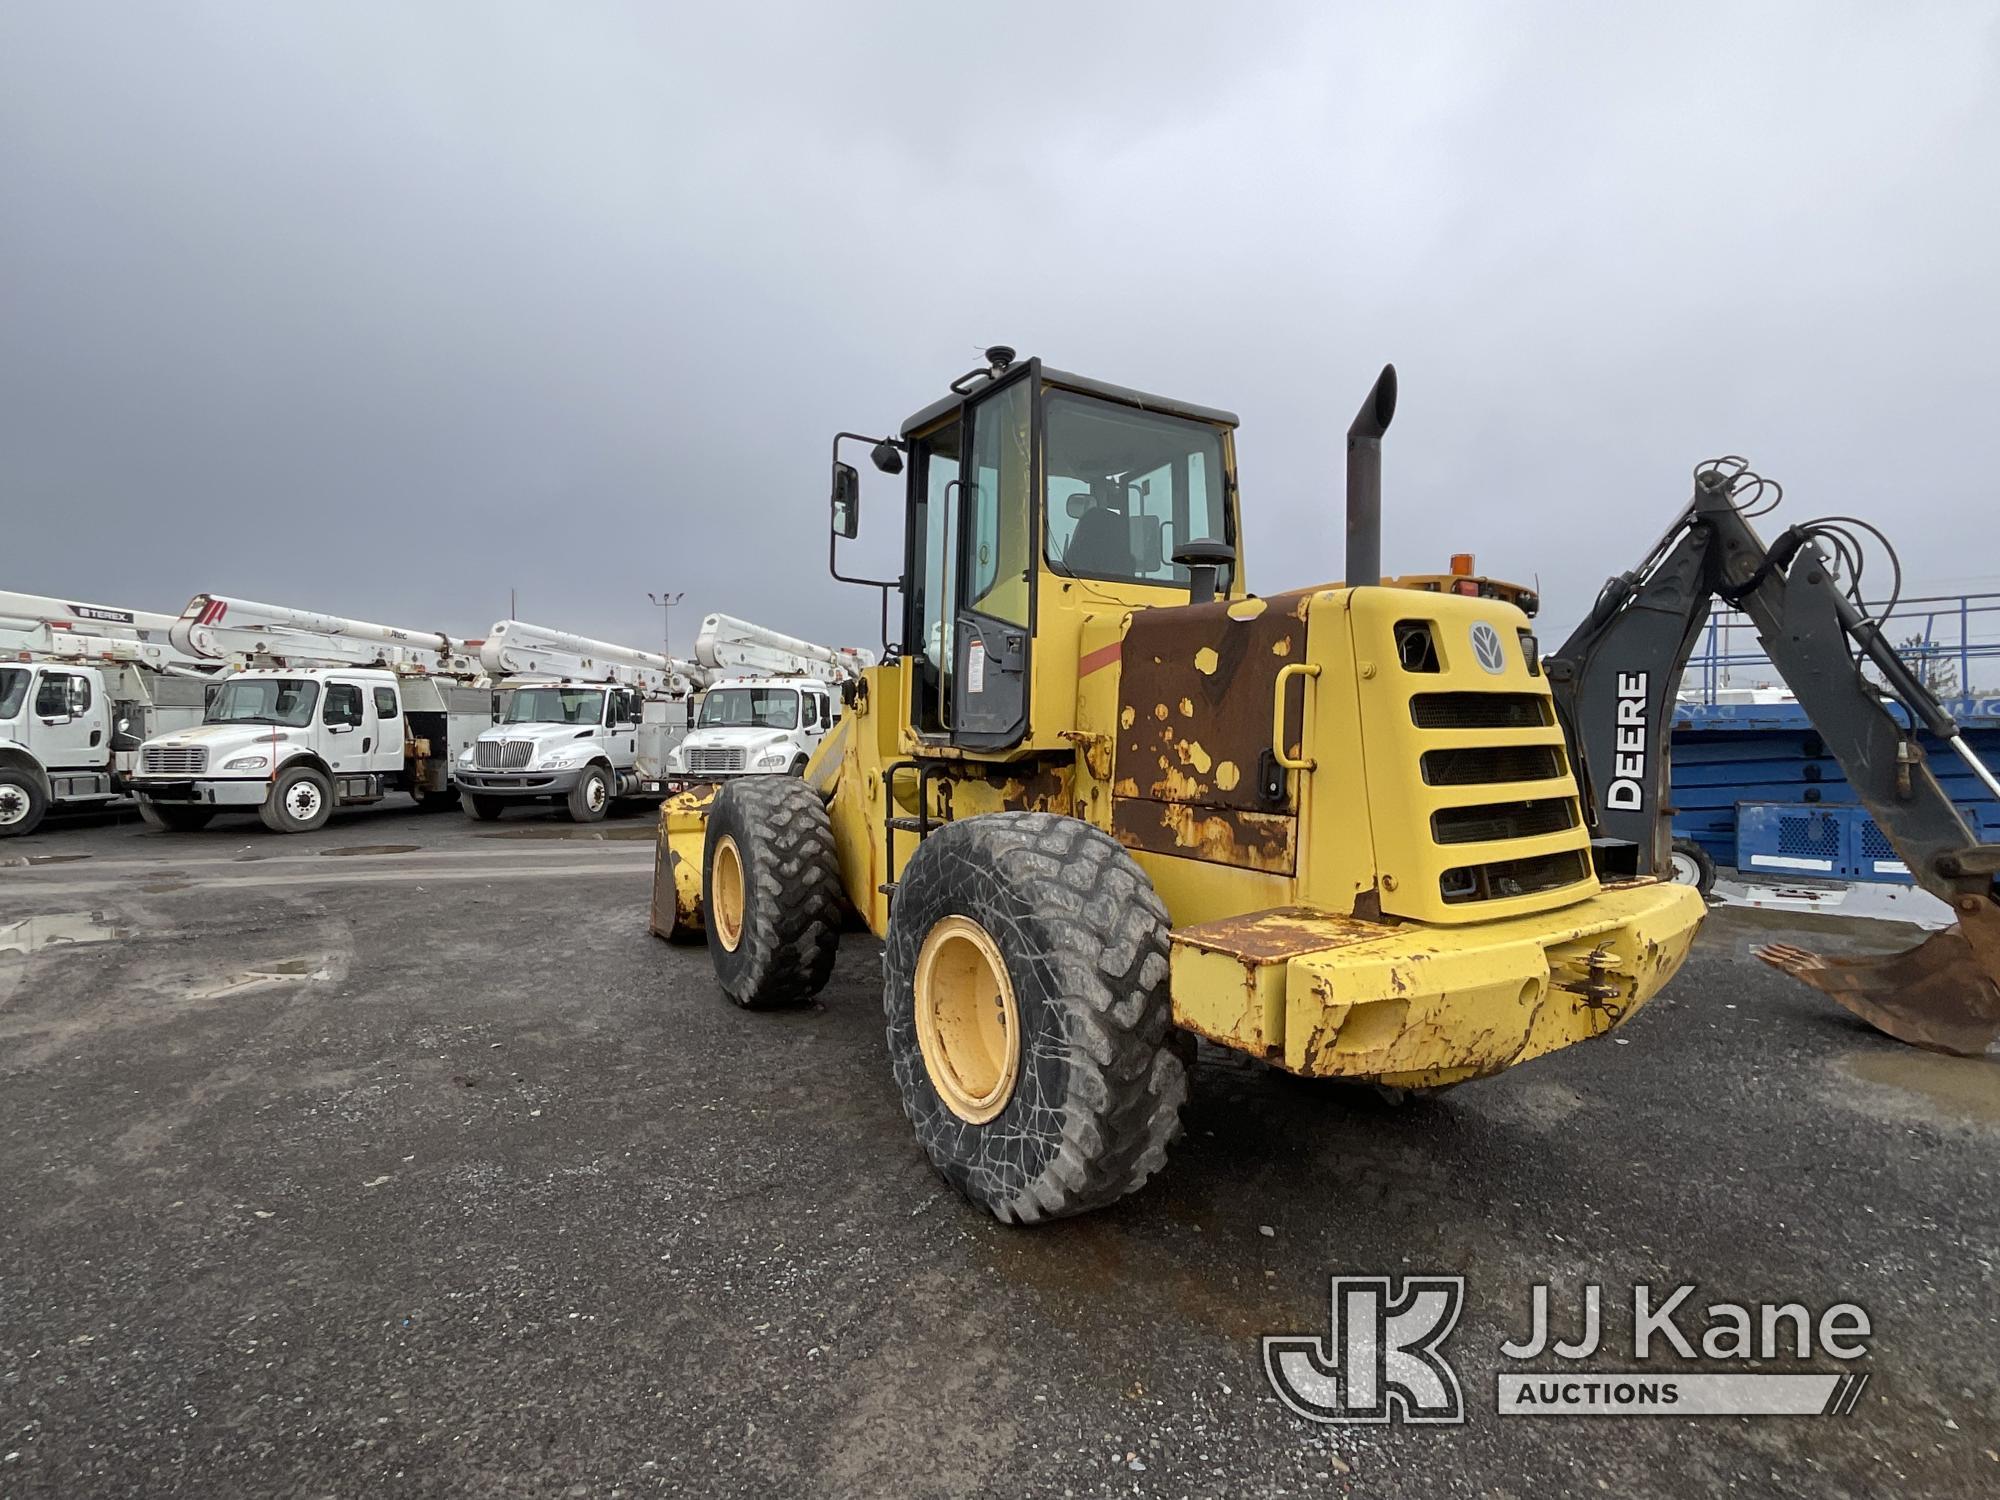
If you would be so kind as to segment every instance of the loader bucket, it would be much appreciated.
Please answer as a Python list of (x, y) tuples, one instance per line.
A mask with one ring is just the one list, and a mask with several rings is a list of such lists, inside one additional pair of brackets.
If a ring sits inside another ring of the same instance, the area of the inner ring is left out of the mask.
[(1982, 1056), (2000, 1031), (2000, 905), (1988, 897), (1959, 897), (1960, 921), (1904, 953), (1853, 959), (1828, 958), (1790, 945), (1768, 945), (1755, 951), (1760, 960), (1818, 989), (1878, 1029), (1899, 1040), (1929, 1050), (1961, 1056)]

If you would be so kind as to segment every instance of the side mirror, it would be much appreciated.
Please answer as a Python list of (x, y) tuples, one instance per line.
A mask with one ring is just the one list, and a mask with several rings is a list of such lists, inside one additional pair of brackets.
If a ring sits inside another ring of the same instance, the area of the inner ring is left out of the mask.
[(833, 533), (844, 539), (852, 539), (858, 534), (860, 488), (858, 470), (843, 461), (834, 464), (831, 504)]

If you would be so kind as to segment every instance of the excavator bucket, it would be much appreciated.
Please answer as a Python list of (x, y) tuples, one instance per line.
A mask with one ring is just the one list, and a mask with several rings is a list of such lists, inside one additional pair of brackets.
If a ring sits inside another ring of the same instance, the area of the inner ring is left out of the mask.
[(2000, 903), (1975, 896), (1959, 898), (1960, 922), (1900, 954), (1849, 959), (1829, 958), (1789, 945), (1769, 945), (1755, 951), (1760, 960), (1816, 988), (1888, 1035), (1919, 1048), (1961, 1056), (1982, 1056), (2000, 1032)]

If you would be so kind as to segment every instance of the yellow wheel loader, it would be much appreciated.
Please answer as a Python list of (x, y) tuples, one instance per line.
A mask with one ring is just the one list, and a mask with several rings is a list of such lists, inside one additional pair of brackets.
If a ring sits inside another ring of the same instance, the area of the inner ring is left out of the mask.
[[(662, 937), (705, 936), (723, 992), (746, 1008), (799, 1004), (825, 985), (842, 927), (855, 916), (886, 943), (884, 997), (891, 1070), (922, 1146), (946, 1180), (1004, 1220), (1027, 1223), (1089, 1210), (1134, 1190), (1164, 1163), (1197, 1036), (1302, 1076), (1431, 1089), (1480, 1078), (1620, 1027), (1669, 981), (1686, 957), (1705, 905), (1694, 888), (1661, 880), (1667, 725), (1657, 696), (1636, 712), (1619, 697), (1618, 624), (1646, 588), (1610, 591), (1565, 658), (1543, 665), (1528, 591), (1470, 574), (1383, 579), (1380, 566), (1380, 443), (1395, 410), (1394, 369), (1385, 370), (1348, 434), (1348, 578), (1358, 581), (1259, 598), (1245, 586), (1232, 414), (1065, 373), (998, 347), (889, 439), (839, 433), (833, 444), (831, 572), (880, 589), (887, 649), (892, 591), (901, 598), (900, 644), (847, 688), (841, 717), (802, 777), (749, 777), (680, 794), (663, 811), (651, 925)], [(893, 581), (842, 574), (838, 546), (859, 528), (860, 472), (841, 457), (849, 443), (906, 484), (904, 568)], [(1627, 807), (1637, 777), (1654, 822), (1600, 839), (1604, 814)]]

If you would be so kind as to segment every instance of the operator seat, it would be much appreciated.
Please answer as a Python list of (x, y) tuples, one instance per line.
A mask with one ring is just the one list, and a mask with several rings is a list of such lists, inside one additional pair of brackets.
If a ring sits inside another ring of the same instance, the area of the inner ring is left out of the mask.
[(1064, 563), (1071, 571), (1129, 579), (1136, 575), (1129, 520), (1125, 514), (1100, 504), (1087, 511), (1078, 524), (1065, 550)]

